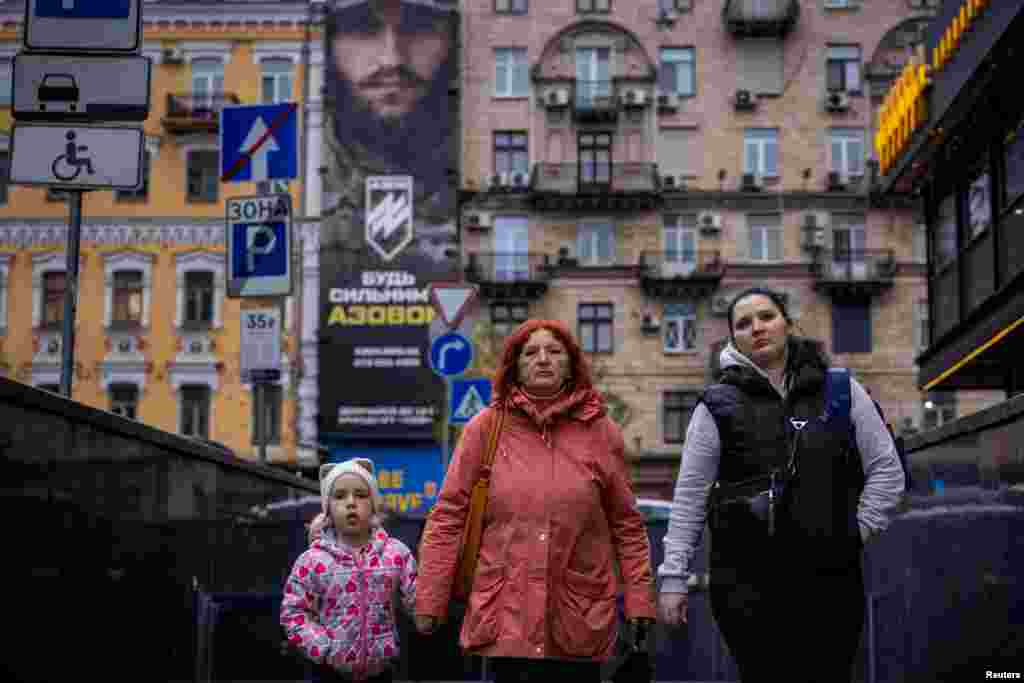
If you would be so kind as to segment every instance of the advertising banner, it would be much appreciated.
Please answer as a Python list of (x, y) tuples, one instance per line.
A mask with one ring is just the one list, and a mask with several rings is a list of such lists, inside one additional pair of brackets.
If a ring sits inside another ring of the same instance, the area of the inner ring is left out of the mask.
[[(385, 447), (373, 449), (372, 455), (380, 491), (385, 508), (403, 515), (420, 516), (425, 515), (436, 501), (444, 476), (440, 446)], [(366, 457), (367, 453), (363, 447), (340, 447), (332, 449), (329, 462), (341, 462), (356, 457)]]
[(325, 438), (434, 439), (436, 422), (444, 418), (444, 383), (430, 368), (429, 345), (434, 312), (429, 296), (429, 283), (458, 278), (455, 212), (454, 111), (450, 111), (448, 88), (454, 75), (455, 0), (335, 0), (328, 9), (325, 34), (324, 204), (322, 210), (320, 268), (321, 304), (319, 367), (319, 429)]

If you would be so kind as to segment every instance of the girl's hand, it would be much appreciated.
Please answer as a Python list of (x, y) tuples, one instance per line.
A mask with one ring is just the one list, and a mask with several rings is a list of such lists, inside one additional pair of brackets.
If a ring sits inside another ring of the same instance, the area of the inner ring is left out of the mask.
[(430, 615), (417, 614), (414, 618), (417, 630), (420, 634), (427, 635), (433, 634), (437, 629), (440, 621), (437, 617)]

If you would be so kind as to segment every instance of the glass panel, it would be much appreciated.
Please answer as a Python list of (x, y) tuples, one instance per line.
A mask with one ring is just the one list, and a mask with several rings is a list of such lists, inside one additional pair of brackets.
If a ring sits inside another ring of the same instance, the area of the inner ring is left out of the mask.
[(592, 352), (595, 350), (594, 341), (594, 323), (585, 323), (580, 325), (581, 344), (584, 351)]
[(934, 259), (936, 268), (940, 269), (955, 259), (958, 251), (956, 203), (956, 194), (951, 194), (940, 202), (936, 219), (935, 241), (933, 247), (935, 251)]
[(1024, 193), (1024, 120), (1007, 137), (1005, 142), (1006, 196), (1008, 204), (1013, 204), (1016, 199)]
[(991, 222), (992, 214), (992, 209), (989, 174), (986, 172), (981, 174), (971, 183), (968, 193), (968, 213), (971, 238), (975, 237), (987, 230)]
[(500, 95), (504, 95), (509, 93), (509, 82), (508, 75), (509, 69), (507, 65), (504, 53), (499, 51), (497, 55), (496, 70), (496, 93)]
[(759, 227), (752, 227), (750, 230), (750, 258), (756, 260), (763, 260), (765, 257), (764, 229)]
[(597, 350), (601, 352), (608, 352), (612, 351), (612, 328), (610, 323), (600, 323), (597, 327)]
[(958, 272), (956, 268), (950, 268), (934, 280), (935, 305), (932, 310), (935, 318), (933, 325), (937, 339), (954, 327), (959, 321)]
[(759, 168), (759, 154), (760, 150), (757, 141), (748, 140), (745, 145), (744, 173), (756, 173)]
[(776, 176), (778, 171), (777, 164), (777, 156), (778, 146), (776, 141), (772, 140), (764, 143), (764, 162), (763, 173), (767, 176)]
[(858, 92), (861, 90), (860, 77), (860, 64), (858, 55), (858, 61), (849, 61), (845, 63), (845, 87), (848, 92)]

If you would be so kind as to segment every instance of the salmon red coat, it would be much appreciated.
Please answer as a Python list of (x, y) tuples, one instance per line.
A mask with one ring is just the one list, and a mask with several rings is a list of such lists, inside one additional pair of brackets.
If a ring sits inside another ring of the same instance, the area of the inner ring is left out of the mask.
[[(479, 559), (460, 640), (466, 651), (485, 656), (604, 660), (612, 656), (617, 632), (615, 562), (620, 563), (627, 618), (654, 618), (653, 583), (645, 522), (637, 509), (624, 457), (624, 444), (620, 428), (606, 415), (601, 397), (593, 390), (577, 390), (539, 413), (520, 391), (514, 391), (504, 404), (509, 409), (495, 454)], [(472, 418), (461, 438), (421, 542), (416, 613), (442, 617), (446, 614), (469, 498), (496, 413), (493, 406)]]

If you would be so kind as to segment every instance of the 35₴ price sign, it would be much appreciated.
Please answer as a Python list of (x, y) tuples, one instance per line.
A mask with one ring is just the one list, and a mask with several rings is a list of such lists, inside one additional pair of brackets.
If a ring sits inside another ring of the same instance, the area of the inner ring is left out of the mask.
[(279, 308), (260, 308), (258, 309), (242, 309), (241, 314), (241, 372), (244, 380), (250, 380), (254, 370), (257, 375), (265, 376), (281, 369), (281, 324)]

